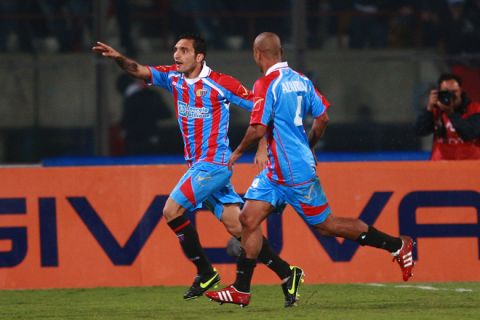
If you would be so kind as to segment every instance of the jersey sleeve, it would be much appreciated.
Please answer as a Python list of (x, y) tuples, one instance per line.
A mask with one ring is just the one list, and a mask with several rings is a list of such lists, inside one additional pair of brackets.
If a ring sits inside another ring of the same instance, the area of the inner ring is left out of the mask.
[(253, 93), (241, 84), (242, 83), (233, 77), (224, 74), (220, 74), (216, 80), (218, 84), (227, 90), (228, 94), (228, 100), (238, 106), (248, 111), (252, 111), (253, 105)]
[(309, 83), (310, 88), (308, 89), (309, 94), (311, 103), (310, 104), (311, 109), (310, 111), (313, 117), (317, 118), (324, 114), (329, 108), (330, 104), (327, 100), (314, 86), (310, 81)]
[(150, 66), (148, 67), (150, 71), (150, 78), (144, 82), (148, 85), (158, 86), (168, 90), (171, 91), (171, 83), (169, 80), (169, 75), (171, 72), (176, 70), (176, 67), (172, 65), (173, 66)]
[(254, 102), (253, 109), (251, 115), (250, 121), (250, 125), (259, 124), (266, 126), (269, 124), (273, 117), (274, 97), (268, 82), (265, 81), (265, 77), (257, 80), (254, 86), (253, 95), (254, 93)]

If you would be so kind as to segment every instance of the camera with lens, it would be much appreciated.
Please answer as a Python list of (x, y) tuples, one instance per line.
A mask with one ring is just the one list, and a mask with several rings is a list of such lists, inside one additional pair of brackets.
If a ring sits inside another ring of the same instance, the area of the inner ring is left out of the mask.
[(445, 90), (443, 90), (438, 92), (438, 101), (439, 101), (443, 104), (448, 106), (449, 105), (450, 105), (454, 97), (454, 95), (451, 91)]

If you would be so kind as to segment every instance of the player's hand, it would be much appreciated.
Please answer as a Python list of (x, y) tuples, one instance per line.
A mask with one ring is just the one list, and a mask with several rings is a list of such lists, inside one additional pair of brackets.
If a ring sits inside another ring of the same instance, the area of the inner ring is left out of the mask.
[(116, 58), (122, 55), (117, 51), (111, 47), (101, 42), (97, 42), (95, 46), (92, 47), (92, 51), (93, 51), (102, 55), (103, 56), (111, 58)]
[(259, 171), (261, 171), (267, 167), (269, 161), (266, 147), (262, 145), (259, 145), (258, 149), (257, 147), (257, 151), (254, 158), (254, 163), (257, 167)]
[(241, 157), (242, 153), (241, 153), (236, 150), (235, 150), (232, 154), (228, 162), (228, 166), (229, 170), (232, 170), (233, 168), (234, 163)]
[(254, 158), (254, 163), (257, 167), (260, 172), (268, 166), (268, 157), (266, 153), (262, 152), (257, 152)]
[(263, 137), (258, 143), (257, 150), (254, 159), (254, 163), (257, 167), (259, 171), (261, 171), (267, 167), (269, 161), (267, 149), (267, 142), (265, 137)]

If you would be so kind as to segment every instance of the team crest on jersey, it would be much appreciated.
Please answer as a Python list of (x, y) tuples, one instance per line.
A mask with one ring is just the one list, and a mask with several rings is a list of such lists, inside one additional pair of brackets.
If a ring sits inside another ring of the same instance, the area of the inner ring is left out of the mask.
[(196, 92), (196, 96), (198, 97), (202, 97), (206, 95), (207, 93), (207, 89), (198, 89)]

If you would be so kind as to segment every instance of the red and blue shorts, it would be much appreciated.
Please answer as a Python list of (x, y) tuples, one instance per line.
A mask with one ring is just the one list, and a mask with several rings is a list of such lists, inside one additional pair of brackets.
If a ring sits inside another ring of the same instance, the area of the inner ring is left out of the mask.
[(243, 200), (235, 191), (230, 181), (232, 172), (227, 166), (204, 162), (198, 162), (189, 168), (179, 181), (170, 194), (171, 198), (188, 211), (192, 211), (202, 208), (212, 211), (219, 220), (221, 219), (224, 204), (242, 204)]

